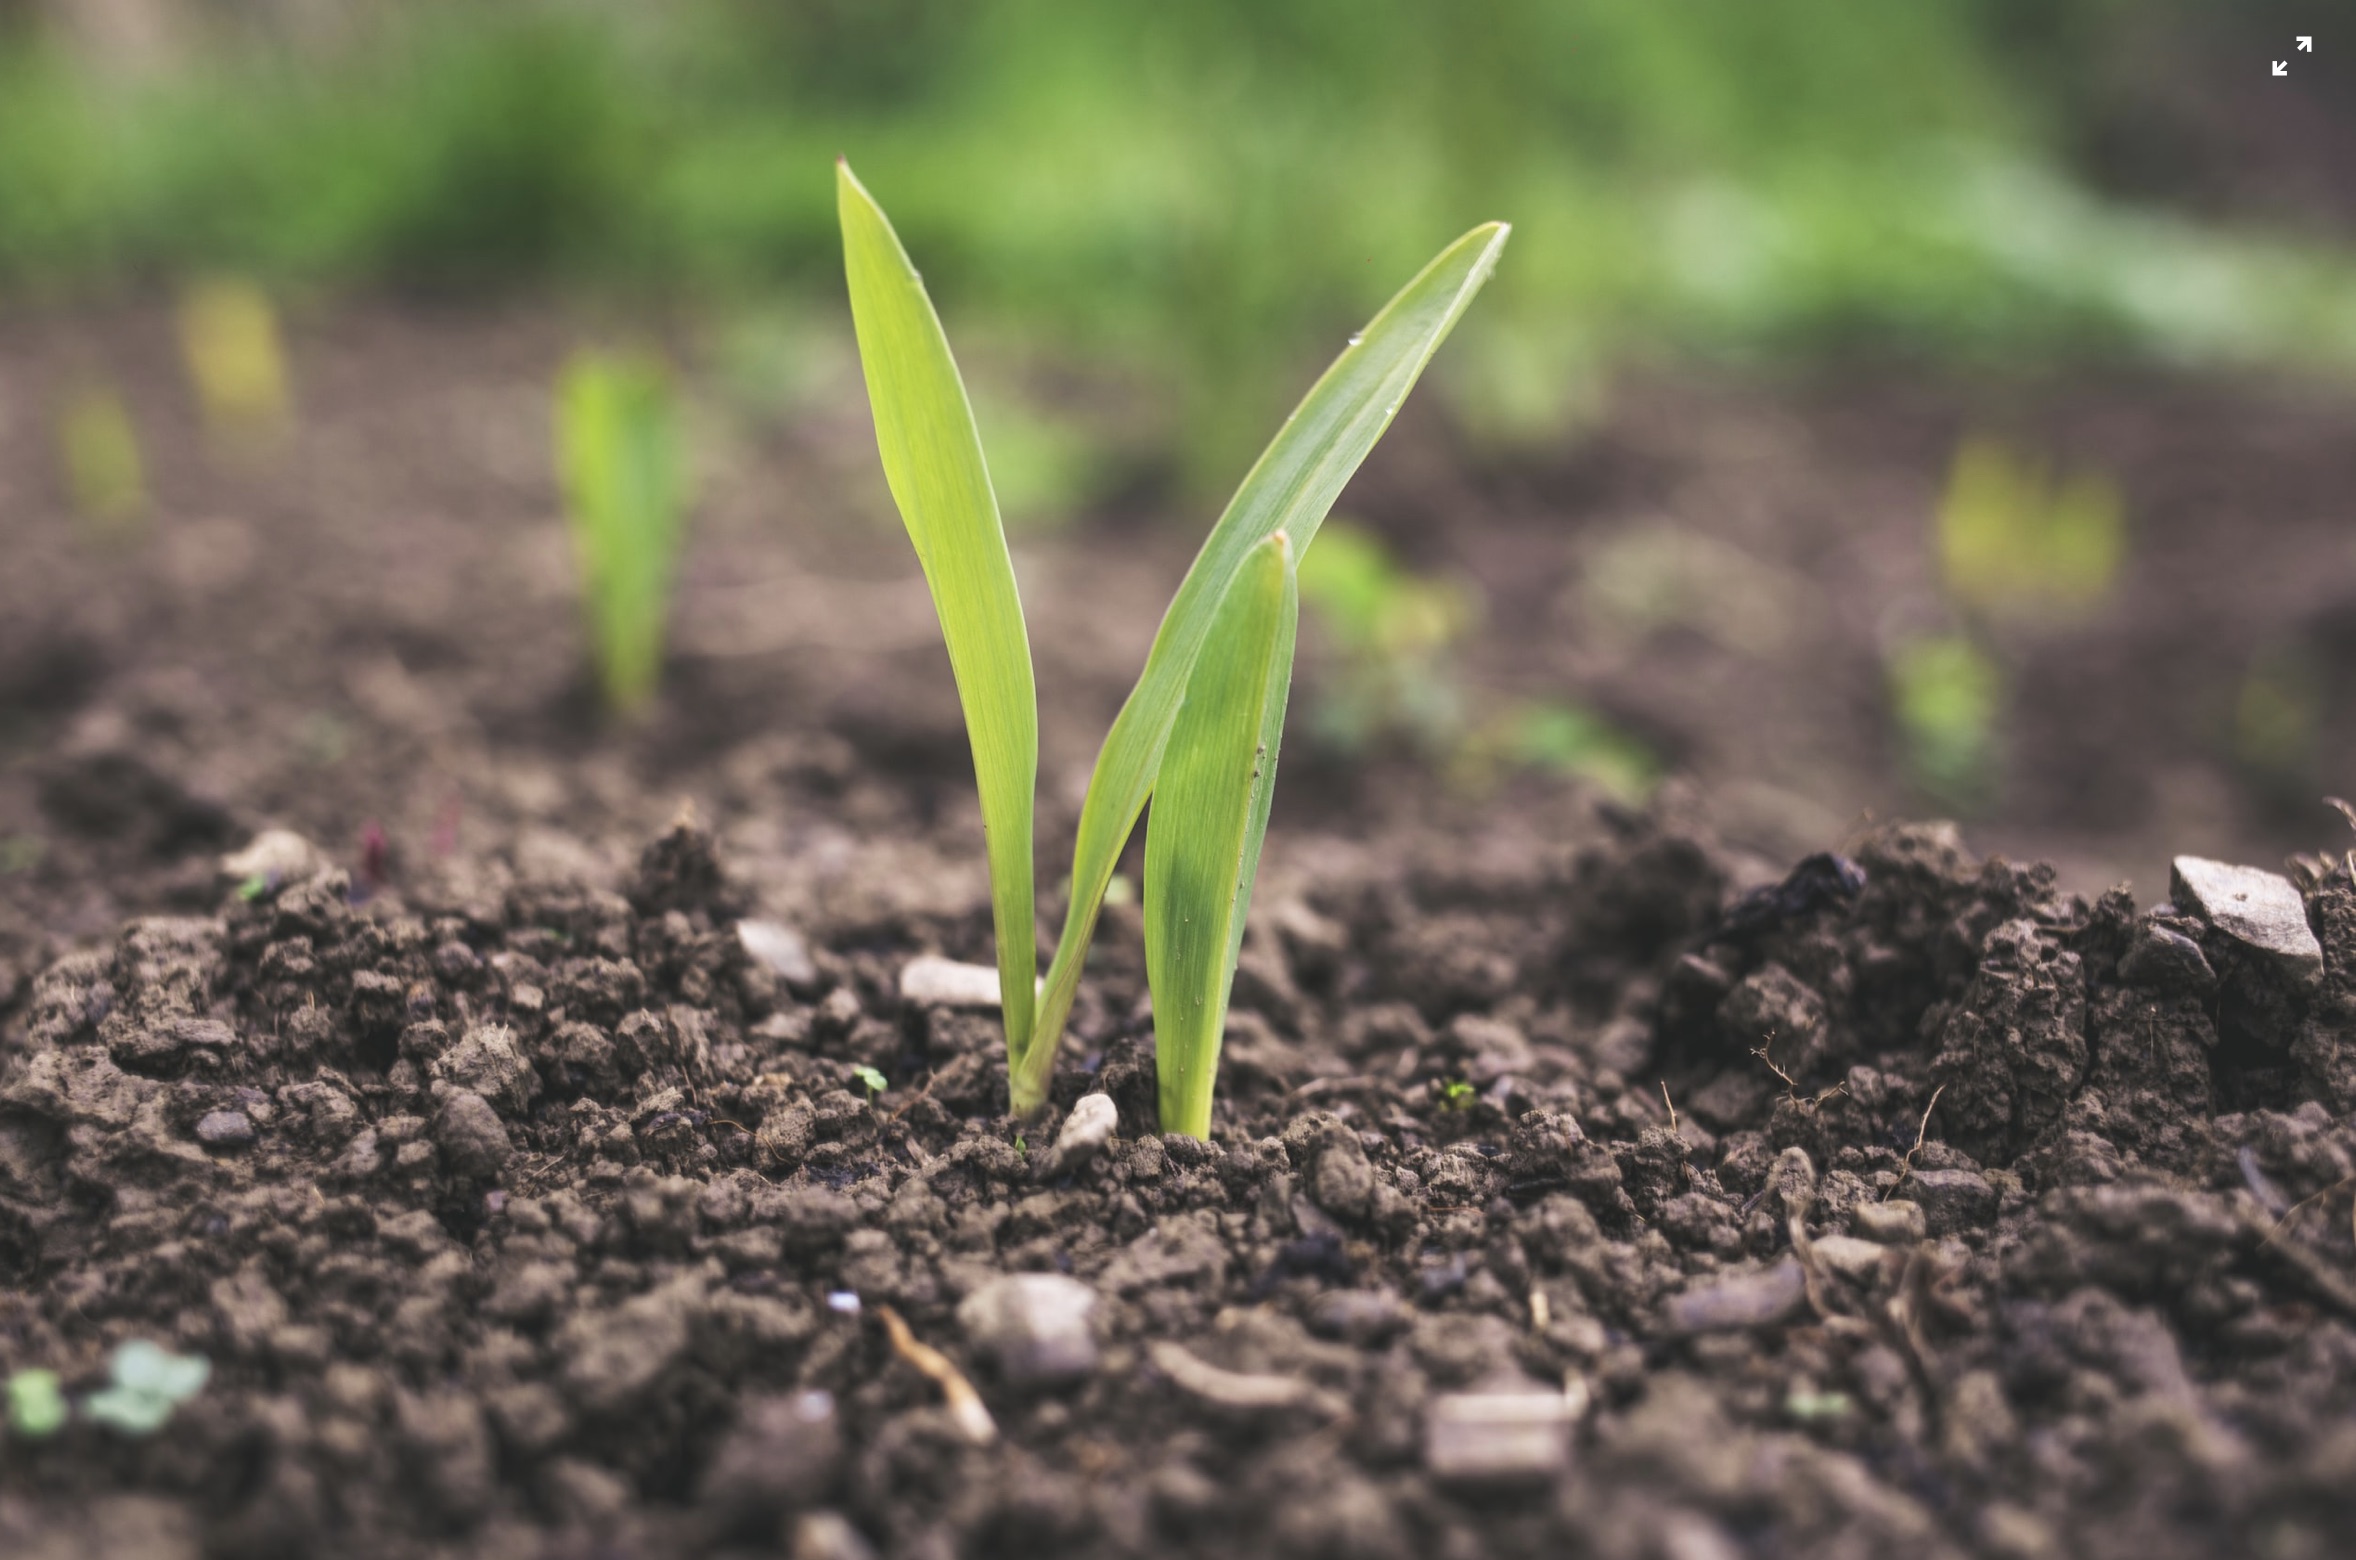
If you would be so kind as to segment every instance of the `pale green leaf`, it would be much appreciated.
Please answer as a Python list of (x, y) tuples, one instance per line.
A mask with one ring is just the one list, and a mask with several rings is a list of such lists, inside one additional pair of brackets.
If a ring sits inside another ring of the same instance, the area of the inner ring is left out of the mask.
[(1080, 820), (1066, 918), (1045, 986), (1031, 1046), (1015, 1056), (1012, 1093), (1018, 1111), (1040, 1102), (1109, 878), (1151, 792), (1196, 657), (1213, 617), (1244, 561), (1270, 536), (1283, 534), (1295, 559), (1303, 553), (1349, 479), (1389, 423), (1429, 360), (1493, 269), (1510, 229), (1494, 222), (1475, 229), (1448, 247), (1386, 305), (1316, 383), (1251, 470), (1208, 538), (1166, 613), (1143, 671), (1100, 751)]
[(1269, 813), (1297, 632), (1298, 598), (1287, 538), (1279, 531), (1249, 553), (1212, 620), (1175, 717), (1152, 800), (1146, 845), (1144, 928), (1155, 1028), (1162, 1130), (1208, 1139), (1217, 1062), (1231, 987)]
[(853, 317), (885, 474), (930, 587), (958, 688), (974, 761), (988, 852), (998, 959), (1010, 1060), (1024, 1054), (1031, 1037), (1036, 978), (1032, 846), (1037, 740), (1035, 685), (1024, 620), (1005, 537), (969, 401), (933, 305), (888, 220), (845, 163), (838, 163), (838, 204)]
[(687, 488), (676, 402), (668, 375), (658, 361), (586, 351), (567, 364), (558, 389), (556, 415), (557, 464), (580, 565), (600, 684), (610, 707), (628, 714), (645, 706), (657, 687)]

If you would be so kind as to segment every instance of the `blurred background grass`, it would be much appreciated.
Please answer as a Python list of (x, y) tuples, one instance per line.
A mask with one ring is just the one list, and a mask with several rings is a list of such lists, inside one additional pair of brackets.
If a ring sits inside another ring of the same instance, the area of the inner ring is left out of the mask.
[(225, 270), (281, 287), (537, 288), (551, 284), (760, 320), (790, 357), (797, 321), (835, 312), (839, 283), (827, 162), (846, 152), (889, 204), (962, 330), (1127, 373), (1161, 393), (1193, 467), (1223, 486), (1326, 350), (1443, 240), (1495, 215), (1519, 225), (1511, 261), (1444, 367), (1442, 392), (1475, 438), (1510, 441), (1549, 434), (1591, 402), (1612, 366), (1663, 352), (1781, 359), (1864, 350), (2008, 367), (2122, 355), (2343, 371), (2356, 360), (2356, 263), (2332, 221), (2209, 188), (2169, 135), (2204, 112), (2208, 75), (2262, 81), (2299, 8), (2175, 0), (1922, 0), (1869, 8), (1838, 0), (1466, 0), (1444, 7), (1371, 0), (1198, 0), (1182, 7), (1075, 0), (757, 0), (333, 5), (304, 0), (0, 0), (0, 288), (49, 300)]

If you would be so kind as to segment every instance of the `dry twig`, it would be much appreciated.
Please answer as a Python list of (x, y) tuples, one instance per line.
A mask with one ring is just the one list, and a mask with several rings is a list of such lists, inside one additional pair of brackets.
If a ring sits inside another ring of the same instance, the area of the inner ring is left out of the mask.
[(1943, 1083), (1936, 1087), (1921, 1116), (1915, 1141), (1904, 1157), (1899, 1175), (1879, 1200), (1886, 1202), (1892, 1198), (1897, 1190), (1913, 1172), (1914, 1160), (1925, 1144), (1929, 1119), (1944, 1089)]
[(1750, 1054), (1760, 1060), (1785, 1085), (1787, 1098), (1810, 1109), (1821, 1107), (1832, 1098), (1847, 1092), (1847, 1083), (1836, 1084), (1822, 1091), (1812, 1099), (1802, 1101), (1796, 1080), (1772, 1059), (1769, 1050), (1772, 1040), (1771, 1036), (1769, 1041), (1753, 1049)]
[(891, 1306), (878, 1306), (877, 1311), (897, 1356), (940, 1386), (954, 1423), (971, 1443), (984, 1446), (996, 1439), (996, 1424), (978, 1392), (952, 1361), (939, 1351), (917, 1340), (901, 1316)]

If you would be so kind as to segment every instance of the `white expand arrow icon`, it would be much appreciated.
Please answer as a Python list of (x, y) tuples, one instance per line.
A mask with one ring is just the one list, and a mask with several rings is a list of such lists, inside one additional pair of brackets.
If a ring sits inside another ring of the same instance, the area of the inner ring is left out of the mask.
[(2296, 41), (2300, 52), (2313, 52), (2313, 37), (2309, 35), (2299, 35)]
[(2287, 61), (2277, 60), (2272, 62), (2271, 76), (2282, 77), (2287, 76)]

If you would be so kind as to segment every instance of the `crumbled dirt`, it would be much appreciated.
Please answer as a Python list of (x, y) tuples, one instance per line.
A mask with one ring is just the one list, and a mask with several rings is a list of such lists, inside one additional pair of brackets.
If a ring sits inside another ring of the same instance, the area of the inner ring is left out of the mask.
[[(663, 832), (616, 885), (456, 870), (362, 893), (339, 868), (121, 931), (42, 970), (8, 1024), (0, 1080), (0, 1351), (92, 1384), (115, 1342), (147, 1336), (213, 1360), (212, 1382), (150, 1439), (79, 1424), (0, 1459), (0, 1536), (23, 1555), (1483, 1555), (2325, 1555), (2356, 1520), (2356, 884), (2340, 869), (2303, 885), (2327, 970), (2308, 988), (2184, 911), (2060, 893), (2050, 870), (1970, 857), (1946, 827), (1890, 827), (1743, 895), (1715, 846), (1656, 816), (1556, 850), (1323, 859), (1262, 895), (1210, 1145), (1152, 1134), (1153, 1069), (1132, 911), (1115, 910), (1042, 1122), (1011, 1122), (991, 1016), (905, 1007), (894, 993), (907, 956), (977, 944), (987, 913), (811, 922), (809, 963), (781, 977), (734, 930), (751, 897), (691, 820)], [(1095, 1292), (1093, 1369), (1009, 1382), (958, 1304), (1002, 1273), (1066, 1274)], [(1494, 1486), (1434, 1473), (1436, 1403), (1472, 1388), (1552, 1395), (1577, 1421), (1561, 1468)], [(977, 1386), (999, 1433), (981, 1445), (886, 1337), (884, 1306)], [(1047, 1148), (1076, 1100), (1101, 1089), (1119, 1108), (1116, 1135), (1086, 1162), (1054, 1169)]]
[[(2263, 864), (2318, 840), (2316, 797), (2353, 757), (2347, 407), (2300, 386), (1633, 383), (1562, 452), (1470, 474), (1446, 432), (1414, 406), (1346, 501), (1415, 565), (1477, 581), (1489, 613), (1462, 658), (1470, 686), (1590, 700), (1646, 734), (1688, 779), (1639, 816), (1538, 778), (1467, 793), (1399, 754), (1326, 754), (1295, 730), (1230, 1026), (1213, 1144), (1160, 1141), (1136, 909), (1109, 910), (1044, 1121), (1006, 1121), (994, 1015), (910, 1008), (896, 994), (909, 956), (989, 957), (979, 833), (952, 684), (845, 384), (785, 420), (705, 399), (706, 469), (661, 706), (635, 729), (600, 723), (582, 677), (569, 559), (547, 474), (544, 387), (574, 337), (560, 319), (396, 309), (293, 317), (299, 424), (286, 448), (244, 457), (208, 447), (177, 383), (165, 313), (0, 320), (0, 1368), (53, 1367), (81, 1394), (133, 1337), (205, 1355), (213, 1378), (160, 1434), (0, 1438), (0, 1554), (60, 1557), (1136, 1554), (1750, 1556), (2322, 1556), (2356, 1517), (2356, 884), (2316, 862), (2301, 885), (2326, 972), (2311, 988), (2180, 908), (2092, 892), (2185, 851)], [(1975, 861), (1940, 828), (1859, 830), (1859, 815), (1910, 812), (1879, 671), (1888, 635), (1942, 624), (1922, 531), (1956, 437), (1983, 426), (2122, 478), (2135, 532), (2119, 593), (2089, 620), (1993, 630), (2018, 692), (2003, 783), (1973, 835), (2057, 869)], [(1053, 885), (1089, 760), (1200, 531), (1149, 494), (1016, 544), (1042, 676), (1041, 880)], [(146, 434), (155, 512), (136, 535), (95, 536), (56, 491), (49, 412), (93, 373), (122, 383)], [(2253, 665), (2309, 668), (2313, 744), (2264, 776), (2231, 756), (2236, 691)], [(1010, 1273), (1068, 1277), (1096, 1299), (1086, 1334), (1009, 1351)], [(884, 1307), (974, 1383), (998, 1430), (986, 1446), (888, 1336)], [(247, 897), (218, 861), (274, 825), (312, 840), (311, 859)], [(1052, 1148), (1067, 1112), (1099, 1089), (1117, 1106), (1112, 1141), (1071, 1163)], [(1482, 1395), (1503, 1390), (1539, 1430), (1481, 1440)], [(1666, 568), (1669, 615), (1596, 586)], [(1553, 1455), (1523, 1480), (1466, 1482), (1483, 1457)]]

